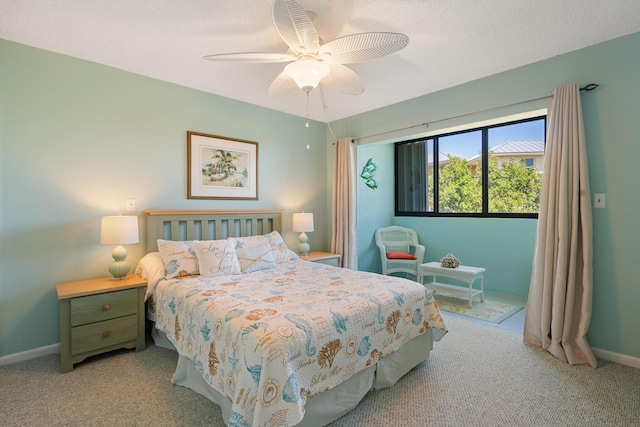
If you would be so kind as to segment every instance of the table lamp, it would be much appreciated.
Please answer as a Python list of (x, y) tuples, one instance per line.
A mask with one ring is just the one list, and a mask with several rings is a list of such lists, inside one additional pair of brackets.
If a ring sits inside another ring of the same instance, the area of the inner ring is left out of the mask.
[(126, 261), (127, 251), (122, 245), (125, 244), (139, 243), (138, 224), (138, 218), (135, 216), (107, 216), (102, 217), (101, 232), (101, 244), (113, 244), (117, 245), (112, 254), (114, 261), (109, 267), (110, 274), (116, 279), (122, 279), (126, 277), (131, 268), (130, 264)]
[(313, 213), (306, 213), (293, 213), (293, 219), (292, 230), (295, 232), (301, 232), (299, 238), (300, 242), (298, 245), (298, 252), (302, 255), (308, 255), (309, 249), (310, 251), (310, 246), (307, 242), (308, 238), (305, 232), (310, 232), (314, 231), (313, 217)]

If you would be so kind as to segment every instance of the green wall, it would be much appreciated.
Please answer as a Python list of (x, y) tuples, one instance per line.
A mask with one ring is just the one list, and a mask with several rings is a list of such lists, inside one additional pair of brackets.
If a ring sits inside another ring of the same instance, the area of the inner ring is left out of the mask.
[(365, 180), (359, 177), (357, 181), (358, 215), (357, 233), (358, 257), (358, 270), (371, 271), (381, 273), (382, 269), (379, 253), (372, 230), (381, 227), (390, 225), (393, 219), (394, 211), (394, 148), (392, 144), (372, 144), (358, 147), (358, 175), (370, 158), (377, 166), (374, 178), (378, 185), (378, 189), (371, 189), (365, 184)]
[[(145, 226), (144, 209), (285, 209), (283, 237), (294, 248), (298, 235), (290, 231), (292, 213), (304, 210), (315, 214), (315, 232), (309, 234), (309, 242), (315, 250), (329, 250), (330, 217), (327, 210), (327, 170), (326, 125), (313, 121), (307, 129), (304, 119), (69, 57), (0, 40), (0, 357), (57, 343), (59, 339), (56, 283), (107, 276), (113, 247), (99, 244), (100, 216), (123, 213), (127, 197), (136, 198), (140, 224), (141, 244), (126, 246), (133, 265), (144, 253)], [(186, 134), (188, 130), (259, 142), (259, 201), (188, 200), (186, 196)]]
[[(593, 209), (594, 281), (592, 322), (588, 336), (592, 347), (634, 358), (640, 358), (640, 311), (636, 308), (640, 299), (640, 264), (637, 260), (640, 249), (640, 202), (638, 186), (640, 171), (637, 165), (640, 154), (640, 32), (577, 51), (332, 123), (345, 136), (362, 137), (541, 97), (552, 93), (553, 89), (575, 82), (582, 85), (593, 82), (602, 85), (597, 90), (582, 95), (591, 193), (606, 193), (606, 209)], [(467, 264), (487, 267), (485, 283), (486, 289), (527, 296), (537, 221), (508, 219), (389, 218), (389, 223), (414, 227), (427, 245), (427, 259), (436, 260), (451, 251)], [(453, 127), (546, 107), (546, 101), (538, 101), (375, 137), (360, 139), (360, 152), (367, 151), (370, 144), (381, 144), (441, 131)], [(363, 192), (359, 186), (359, 242), (369, 242), (380, 221), (386, 220), (376, 209), (369, 209), (362, 206), (393, 206), (393, 191)], [(361, 245), (359, 249), (360, 269), (376, 268), (370, 245)]]

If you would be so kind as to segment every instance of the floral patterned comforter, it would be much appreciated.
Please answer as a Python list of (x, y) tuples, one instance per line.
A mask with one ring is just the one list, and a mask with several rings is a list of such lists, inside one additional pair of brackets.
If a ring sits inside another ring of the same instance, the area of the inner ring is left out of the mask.
[(197, 277), (160, 281), (154, 296), (156, 327), (167, 335), (180, 354), (191, 360), (209, 384), (232, 401), (231, 426), (295, 425), (303, 419), (306, 399), (336, 386), (354, 374), (400, 348), (406, 342), (432, 328), (433, 340), (439, 340), (447, 331), (435, 301), (422, 285), (406, 279), (344, 269), (300, 260), (296, 260), (268, 269), (246, 274), (222, 276), (208, 279)]

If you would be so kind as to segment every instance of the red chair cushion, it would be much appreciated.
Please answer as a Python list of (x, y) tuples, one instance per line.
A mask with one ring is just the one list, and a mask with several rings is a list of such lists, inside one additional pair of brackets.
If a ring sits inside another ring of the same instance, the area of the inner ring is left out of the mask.
[(386, 255), (387, 259), (397, 259), (412, 260), (416, 260), (417, 258), (411, 254), (407, 252), (397, 251), (388, 251), (390, 252), (386, 252)]

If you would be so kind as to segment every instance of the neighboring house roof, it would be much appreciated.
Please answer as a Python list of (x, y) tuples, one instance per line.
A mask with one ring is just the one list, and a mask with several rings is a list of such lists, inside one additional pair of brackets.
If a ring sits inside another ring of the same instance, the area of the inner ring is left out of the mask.
[[(543, 140), (509, 140), (489, 150), (495, 155), (529, 155), (544, 154), (545, 145)], [(477, 161), (480, 157), (479, 154), (468, 159), (469, 162)]]
[[(544, 140), (509, 140), (491, 149), (493, 154), (505, 156), (506, 155), (529, 155), (544, 154)], [(439, 164), (447, 163), (452, 157), (458, 157), (465, 158), (464, 156), (452, 153), (439, 152)], [(480, 153), (466, 159), (470, 163), (477, 162), (480, 158)], [(428, 163), (430, 166), (433, 162), (433, 153), (428, 153)]]
[(490, 150), (495, 154), (540, 154), (544, 153), (544, 140), (509, 140), (504, 143), (497, 146)]

